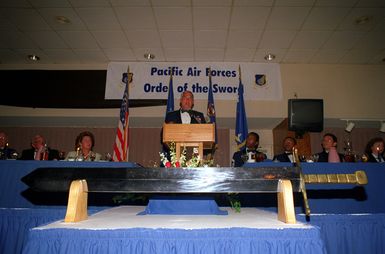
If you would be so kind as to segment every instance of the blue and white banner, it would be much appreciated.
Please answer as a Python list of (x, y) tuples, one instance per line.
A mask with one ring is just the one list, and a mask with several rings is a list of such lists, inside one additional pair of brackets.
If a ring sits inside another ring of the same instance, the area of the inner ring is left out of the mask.
[(108, 65), (105, 95), (105, 99), (121, 99), (124, 91), (125, 85), (122, 81), (123, 74), (127, 72), (128, 66), (133, 75), (133, 80), (131, 84), (129, 93), (131, 99), (167, 99), (170, 76), (171, 71), (173, 75), (173, 85), (175, 98), (179, 98), (181, 93), (186, 90), (193, 91), (195, 99), (203, 100), (207, 100), (207, 95), (209, 88), (209, 70), (211, 67), (212, 82), (213, 92), (216, 100), (236, 100), (238, 95), (238, 89), (239, 79), (238, 66), (241, 65), (242, 75), (242, 82), (244, 86), (244, 100), (280, 100), (282, 97), (282, 90), (280, 68), (278, 64), (243, 63), (217, 62), (113, 62)]

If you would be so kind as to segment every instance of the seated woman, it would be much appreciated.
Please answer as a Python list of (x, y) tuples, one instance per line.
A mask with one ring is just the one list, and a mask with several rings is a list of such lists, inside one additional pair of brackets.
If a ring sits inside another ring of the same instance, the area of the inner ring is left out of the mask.
[(94, 135), (90, 132), (88, 131), (84, 131), (79, 134), (76, 139), (75, 144), (75, 151), (72, 151), (67, 154), (66, 160), (85, 161), (100, 161), (101, 159), (101, 154), (92, 151), (93, 148), (95, 143), (94, 140)]

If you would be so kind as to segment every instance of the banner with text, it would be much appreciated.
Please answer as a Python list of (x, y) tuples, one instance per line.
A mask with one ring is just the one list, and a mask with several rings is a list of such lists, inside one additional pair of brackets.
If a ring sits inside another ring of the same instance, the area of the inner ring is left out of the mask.
[(195, 99), (207, 100), (207, 95), (209, 87), (209, 69), (211, 68), (212, 83), (215, 100), (236, 100), (238, 91), (239, 79), (239, 65), (241, 69), (242, 82), (244, 86), (244, 100), (280, 100), (282, 97), (282, 90), (280, 68), (278, 64), (240, 63), (234, 63), (212, 62), (208, 63), (196, 62), (113, 62), (108, 64), (105, 94), (105, 99), (121, 99), (125, 86), (122, 80), (123, 75), (128, 70), (133, 73), (133, 80), (131, 84), (129, 93), (131, 99), (167, 99), (169, 80), (172, 72), (175, 98), (179, 98), (181, 93), (186, 90), (193, 91)]

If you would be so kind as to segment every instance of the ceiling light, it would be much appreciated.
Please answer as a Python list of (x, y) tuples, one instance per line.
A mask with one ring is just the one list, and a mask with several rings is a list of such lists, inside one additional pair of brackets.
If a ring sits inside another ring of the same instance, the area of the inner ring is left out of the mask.
[(32, 61), (39, 61), (40, 59), (40, 57), (34, 54), (30, 54), (29, 56), (28, 54), (28, 59)]
[[(380, 127), (379, 131), (385, 133), (385, 119), (361, 119), (358, 118), (354, 119), (341, 119), (339, 120), (346, 121), (346, 125), (345, 130), (347, 132), (351, 132), (351, 130), (355, 127), (355, 123), (354, 122), (379, 122), (380, 123)], [(373, 128), (373, 125), (370, 125), (370, 128)], [(355, 121), (353, 122), (351, 121)], [(366, 127), (368, 127), (367, 125)]]
[(70, 19), (66, 18), (68, 17), (62, 16), (56, 16), (55, 18), (56, 22), (57, 22), (61, 24), (69, 24), (71, 23)]
[(385, 133), (385, 122), (381, 122), (380, 130), (378, 131)]
[(354, 22), (355, 22), (356, 25), (363, 25), (369, 22), (372, 18), (371, 16), (362, 16), (357, 18), (356, 18)]
[(356, 123), (347, 121), (345, 131), (349, 133), (352, 131), (355, 126), (355, 124)]
[(276, 56), (273, 54), (270, 53), (268, 54), (264, 57), (265, 60), (270, 61), (274, 60)]
[(145, 53), (144, 56), (145, 59), (150, 60), (154, 59), (155, 57), (155, 55), (150, 53)]

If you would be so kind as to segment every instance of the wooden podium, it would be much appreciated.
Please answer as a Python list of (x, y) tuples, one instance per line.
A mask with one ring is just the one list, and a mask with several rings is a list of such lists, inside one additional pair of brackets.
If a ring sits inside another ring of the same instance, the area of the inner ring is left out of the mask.
[(215, 124), (163, 124), (163, 142), (166, 143), (175, 142), (176, 150), (176, 156), (179, 161), (181, 153), (181, 147), (198, 147), (201, 160), (203, 159), (203, 148), (211, 148), (215, 142)]

